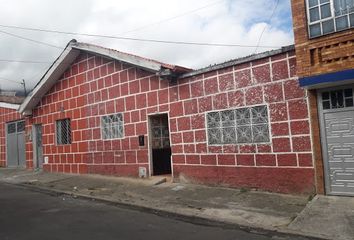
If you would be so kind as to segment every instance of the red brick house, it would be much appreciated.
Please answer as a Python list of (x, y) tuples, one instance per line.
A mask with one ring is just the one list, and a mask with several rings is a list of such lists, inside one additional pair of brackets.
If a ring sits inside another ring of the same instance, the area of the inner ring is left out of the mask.
[(271, 191), (289, 193), (308, 193), (314, 191), (314, 173), (308, 101), (305, 91), (299, 87), (296, 72), (296, 60), (293, 46), (238, 59), (198, 70), (192, 70), (88, 44), (71, 41), (56, 61), (48, 70), (19, 109), (20, 115), (15, 113), (1, 122), (1, 165), (6, 166), (4, 123), (8, 128), (14, 119), (25, 119), (26, 161), (28, 168), (43, 167), (45, 171), (75, 173), (91, 173), (129, 176), (170, 174), (177, 180), (182, 177), (187, 180), (201, 183), (261, 189)]

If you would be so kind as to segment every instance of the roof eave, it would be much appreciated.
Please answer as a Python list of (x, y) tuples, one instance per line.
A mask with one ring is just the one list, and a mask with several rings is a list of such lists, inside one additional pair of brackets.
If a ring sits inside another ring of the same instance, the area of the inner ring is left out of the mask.
[(12, 109), (13, 110), (18, 110), (20, 106), (19, 104), (14, 104), (10, 103), (0, 102), (0, 108)]
[(128, 55), (111, 49), (107, 49), (99, 47), (94, 45), (90, 45), (83, 43), (76, 43), (73, 47), (73, 49), (81, 50), (87, 52), (97, 55), (100, 55), (106, 58), (109, 58), (115, 60), (124, 62), (132, 65), (137, 66), (151, 72), (156, 72), (160, 71), (162, 67), (161, 64), (146, 60), (133, 55)]
[(41, 80), (39, 84), (35, 88), (25, 99), (19, 108), (19, 112), (24, 115), (29, 115), (32, 113), (32, 109), (37, 106), (40, 101), (45, 94), (53, 87), (57, 80), (61, 76), (77, 57), (80, 54), (79, 50), (74, 49), (69, 45), (63, 52), (59, 58), (56, 61), (50, 68)]

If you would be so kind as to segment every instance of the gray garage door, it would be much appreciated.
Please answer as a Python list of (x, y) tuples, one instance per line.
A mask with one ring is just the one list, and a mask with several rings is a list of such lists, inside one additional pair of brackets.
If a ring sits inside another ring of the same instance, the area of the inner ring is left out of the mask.
[(327, 178), (326, 189), (328, 194), (339, 195), (354, 195), (354, 118), (353, 95), (353, 87), (348, 87), (348, 88), (325, 91), (321, 93), (322, 127), (321, 125), (322, 135), (322, 145), (325, 162), (326, 180)]
[(6, 129), (7, 131), (6, 146), (7, 166), (10, 167), (24, 167), (26, 166), (25, 155), (25, 122), (23, 121), (17, 121), (19, 122), (15, 122), (7, 123)]

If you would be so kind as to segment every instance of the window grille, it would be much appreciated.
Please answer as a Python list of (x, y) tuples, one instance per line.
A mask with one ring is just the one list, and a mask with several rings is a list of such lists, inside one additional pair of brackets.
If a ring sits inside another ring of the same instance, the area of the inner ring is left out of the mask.
[(123, 114), (121, 113), (116, 113), (118, 114), (114, 114), (106, 116), (102, 116), (101, 120), (102, 124), (102, 135), (103, 139), (110, 139), (123, 138), (124, 136), (124, 129)]
[(10, 134), (24, 132), (25, 130), (25, 121), (17, 121), (19, 122), (15, 122), (9, 123), (7, 125), (7, 133)]
[(310, 38), (312, 38), (339, 31), (354, 27), (354, 0), (307, 0), (307, 8), (308, 20), (309, 34)]
[(17, 132), (24, 132), (25, 130), (25, 122), (23, 121), (19, 121), (21, 122), (17, 122)]
[(71, 144), (71, 130), (70, 119), (64, 119), (62, 120), (57, 120), (56, 123), (56, 134), (57, 144), (60, 145)]
[(208, 141), (209, 145), (235, 144), (254, 143), (264, 143), (270, 141), (269, 130), (268, 110), (267, 106), (257, 106), (255, 107), (243, 108), (213, 112), (207, 113), (207, 123)]
[(8, 123), (7, 128), (7, 133), (10, 134), (16, 133), (16, 122), (12, 123)]
[(169, 130), (168, 123), (167, 119), (162, 117), (158, 117), (156, 118), (152, 118), (152, 124), (151, 122), (152, 128), (152, 148), (155, 149), (161, 149), (170, 148)]
[(348, 88), (346, 89), (338, 90), (323, 92), (322, 95), (322, 105), (324, 110), (342, 108), (348, 107), (352, 107), (354, 106), (353, 101), (353, 90), (352, 88)]

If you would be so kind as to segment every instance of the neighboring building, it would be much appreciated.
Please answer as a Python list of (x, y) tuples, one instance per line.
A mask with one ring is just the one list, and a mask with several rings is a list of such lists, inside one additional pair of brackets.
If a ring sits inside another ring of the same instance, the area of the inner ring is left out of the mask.
[[(304, 90), (299, 87), (296, 72), (296, 60), (293, 46), (234, 60), (195, 71), (88, 44), (71, 41), (18, 110), (21, 114), (3, 120), (9, 128), (12, 120), (25, 119), (26, 161), (29, 168), (43, 167), (45, 171), (75, 173), (92, 173), (128, 176), (172, 174), (175, 180), (182, 178), (195, 182), (217, 185), (252, 188), (285, 193), (314, 193), (314, 173), (308, 104), (308, 100)], [(1, 154), (1, 164), (7, 160)], [(6, 148), (2, 140), (2, 149)]]
[[(23, 121), (15, 122), (16, 120), (21, 119), (21, 115), (17, 111), (21, 105), (17, 104), (14, 104), (14, 102), (18, 103), (22, 102), (23, 99), (12, 96), (6, 96), (0, 95), (0, 167), (26, 167), (25, 156), (25, 139), (24, 135), (25, 129), (24, 130), (25, 125)], [(7, 155), (10, 155), (11, 157), (7, 159)], [(32, 167), (30, 164), (28, 167)]]
[(317, 192), (336, 195), (354, 195), (354, 109), (353, 100), (354, 78), (354, 0), (292, 0), (292, 5), (297, 63), (297, 69), (300, 85), (308, 90), (312, 128), (313, 143), (316, 174), (316, 184)]

